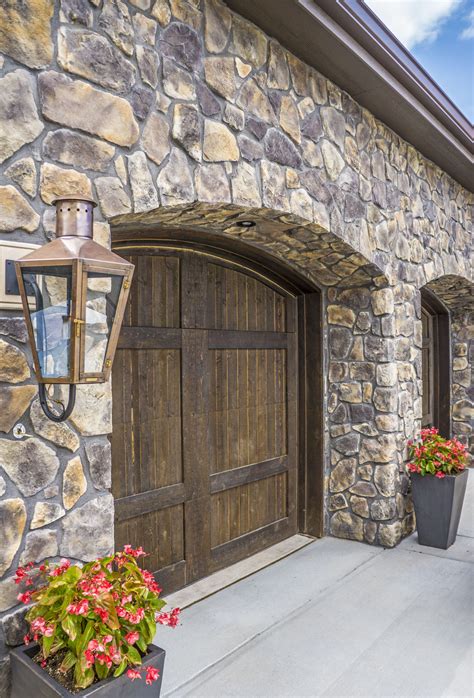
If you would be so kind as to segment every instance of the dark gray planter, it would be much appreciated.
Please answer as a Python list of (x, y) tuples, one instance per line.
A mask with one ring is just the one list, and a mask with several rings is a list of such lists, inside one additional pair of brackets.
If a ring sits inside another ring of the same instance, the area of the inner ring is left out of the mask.
[(124, 674), (117, 678), (111, 677), (96, 683), (77, 693), (73, 694), (54, 680), (50, 675), (31, 659), (38, 651), (38, 644), (15, 648), (10, 652), (12, 675), (12, 687), (11, 698), (70, 698), (74, 696), (78, 698), (158, 698), (160, 694), (165, 655), (165, 650), (150, 644), (148, 654), (143, 659), (142, 667), (152, 666), (159, 670), (160, 675), (156, 682), (147, 686), (144, 678), (132, 681)]
[(422, 476), (416, 473), (411, 474), (412, 489), (418, 535), (418, 542), (422, 545), (443, 549), (447, 549), (455, 542), (465, 494), (468, 476), (467, 469), (456, 475), (447, 475), (443, 480), (431, 475)]

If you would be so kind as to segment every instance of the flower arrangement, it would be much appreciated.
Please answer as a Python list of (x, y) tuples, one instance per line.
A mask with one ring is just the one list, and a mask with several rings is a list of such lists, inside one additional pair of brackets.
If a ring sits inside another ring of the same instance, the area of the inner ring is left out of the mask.
[(464, 470), (467, 464), (467, 447), (455, 438), (448, 440), (439, 435), (438, 429), (434, 428), (422, 429), (420, 439), (416, 441), (408, 441), (410, 461), (407, 465), (408, 470), (413, 473), (417, 473), (423, 476), (433, 475), (441, 480), (448, 475), (454, 475)]
[(158, 677), (158, 670), (151, 666), (143, 673), (140, 667), (142, 660), (154, 638), (157, 623), (175, 627), (179, 618), (179, 608), (168, 613), (161, 610), (166, 603), (159, 596), (161, 590), (150, 572), (139, 567), (136, 560), (147, 554), (140, 548), (134, 549), (127, 544), (122, 552), (90, 562), (81, 567), (63, 558), (59, 564), (51, 565), (47, 562), (37, 566), (31, 563), (17, 569), (15, 579), (16, 584), (23, 583), (27, 590), (17, 596), (25, 604), (34, 603), (26, 615), (31, 632), (23, 638), (27, 645), (32, 639), (39, 644), (38, 663), (50, 673), (64, 686), (82, 690), (94, 682), (111, 676), (118, 677), (126, 671), (131, 681), (144, 678), (150, 686)]

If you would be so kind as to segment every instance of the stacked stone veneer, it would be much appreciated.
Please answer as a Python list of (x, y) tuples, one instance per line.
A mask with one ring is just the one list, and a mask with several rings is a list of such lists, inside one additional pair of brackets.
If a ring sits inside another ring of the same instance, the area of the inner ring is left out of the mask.
[[(326, 530), (330, 534), (393, 547), (414, 525), (405, 470), (406, 440), (418, 430), (421, 413), (421, 352), (420, 289), (427, 284), (452, 310), (453, 343), (452, 388), (454, 432), (467, 441), (472, 434), (472, 281), (470, 274), (472, 195), (333, 84), (216, 0), (28, 0), (0, 4), (0, 237), (43, 244), (54, 232), (53, 198), (72, 193), (95, 197), (99, 203), (95, 236), (107, 245), (112, 227), (151, 235), (164, 226), (203, 229), (262, 248), (310, 279), (321, 289), (324, 297)], [(5, 311), (0, 318), (0, 588), (1, 634), (9, 645), (22, 641), (12, 574), (19, 561), (64, 555), (87, 560), (113, 547), (113, 502), (110, 492), (110, 454), (106, 434), (112, 429), (109, 386), (81, 387), (72, 419), (60, 426), (47, 422), (39, 410), (23, 321)], [(234, 225), (237, 215), (255, 218), (258, 226), (246, 232)], [(11, 429), (21, 419), (29, 437), (15, 441)]]

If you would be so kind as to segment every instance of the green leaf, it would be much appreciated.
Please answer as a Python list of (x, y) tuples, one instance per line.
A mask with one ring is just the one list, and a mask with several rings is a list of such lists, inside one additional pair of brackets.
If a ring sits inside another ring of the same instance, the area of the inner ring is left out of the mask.
[(132, 664), (140, 664), (142, 663), (141, 656), (137, 649), (133, 646), (129, 646), (126, 654)]
[(147, 651), (148, 645), (149, 644), (141, 635), (138, 640), (137, 639), (136, 644), (140, 650), (144, 653)]
[(76, 664), (77, 660), (76, 656), (70, 651), (68, 651), (65, 656), (59, 668), (59, 671), (65, 673), (71, 669)]
[(74, 681), (75, 687), (84, 689), (91, 685), (94, 680), (95, 673), (91, 668), (81, 669), (81, 663), (77, 662), (75, 666), (74, 677)]
[(46, 659), (50, 654), (51, 649), (54, 639), (54, 632), (53, 635), (49, 636), (50, 637), (43, 636), (42, 641), (42, 649), (43, 657)]
[(124, 659), (118, 666), (114, 672), (113, 676), (116, 677), (120, 676), (125, 670), (126, 669), (128, 665), (126, 660)]
[(69, 637), (73, 641), (75, 640), (78, 632), (78, 622), (70, 616), (67, 616), (62, 620), (61, 625), (64, 631)]
[(103, 679), (107, 678), (109, 671), (108, 667), (104, 664), (102, 665), (97, 662), (96, 662), (94, 666), (95, 666), (95, 670), (99, 679), (103, 680)]
[(94, 625), (92, 621), (88, 621), (85, 629), (81, 636), (78, 638), (77, 645), (77, 656), (83, 653), (86, 649), (89, 642), (93, 637), (95, 632)]

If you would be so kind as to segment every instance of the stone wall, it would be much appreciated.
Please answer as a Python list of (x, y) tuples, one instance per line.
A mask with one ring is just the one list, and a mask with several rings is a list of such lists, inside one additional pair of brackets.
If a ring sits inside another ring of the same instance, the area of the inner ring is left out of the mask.
[[(28, 0), (0, 4), (0, 237), (43, 244), (54, 233), (54, 215), (49, 205), (56, 196), (73, 193), (94, 197), (99, 203), (95, 235), (106, 246), (111, 233), (126, 225), (138, 232), (171, 225), (206, 230), (262, 248), (297, 270), (321, 288), (325, 305), (325, 439), (327, 496), (326, 529), (330, 534), (392, 547), (414, 527), (405, 471), (406, 442), (419, 428), (421, 412), (421, 330), (418, 289), (428, 284), (453, 310), (453, 431), (467, 439), (472, 432), (472, 282), (470, 271), (473, 196), (334, 85), (217, 0)], [(85, 560), (108, 551), (113, 544), (113, 501), (110, 492), (110, 451), (106, 435), (112, 429), (109, 386), (81, 386), (73, 417), (62, 427), (46, 421), (39, 410), (22, 319), (6, 312), (0, 315), (0, 518), (5, 541), (0, 550), (0, 612), (4, 612), (0, 632), (11, 645), (22, 640), (12, 575), (19, 561), (64, 555)], [(254, 218), (257, 227), (247, 231), (234, 226), (237, 215)], [(21, 419), (29, 437), (16, 441), (11, 429)]]

